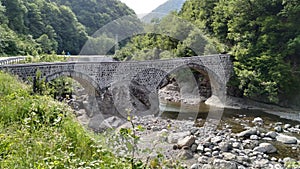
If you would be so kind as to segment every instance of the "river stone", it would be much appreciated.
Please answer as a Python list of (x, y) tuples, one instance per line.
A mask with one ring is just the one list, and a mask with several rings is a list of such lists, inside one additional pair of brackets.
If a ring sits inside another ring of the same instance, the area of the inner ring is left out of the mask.
[(234, 142), (232, 145), (233, 148), (239, 148), (243, 145), (239, 142)]
[(209, 148), (205, 148), (204, 151), (206, 152), (210, 152), (213, 151)]
[(246, 130), (237, 134), (238, 137), (251, 137), (249, 136), (253, 135), (257, 134), (257, 129), (256, 128), (253, 128)]
[(181, 150), (181, 152), (176, 156), (179, 158), (185, 160), (192, 159), (193, 157), (193, 153), (189, 150)]
[(282, 132), (283, 130), (281, 126), (277, 126), (273, 128), (275, 129), (274, 130), (277, 132)]
[(213, 151), (212, 154), (212, 156), (218, 156), (219, 155), (219, 151)]
[(263, 140), (270, 141), (274, 140), (273, 139), (269, 137), (265, 137), (263, 138), (261, 139)]
[(197, 146), (197, 151), (201, 152), (201, 154), (204, 150), (204, 146), (200, 144)]
[(290, 125), (292, 124), (285, 124), (283, 128), (286, 129), (293, 127)]
[(178, 140), (177, 144), (179, 149), (185, 146), (189, 147), (194, 143), (196, 139), (194, 135), (193, 137), (192, 135), (190, 136), (186, 136), (184, 139)]
[(277, 133), (273, 131), (269, 131), (271, 132), (266, 133), (266, 137), (271, 137), (269, 138), (275, 139), (277, 135)]
[(198, 145), (196, 144), (192, 144), (191, 149), (192, 152), (196, 152), (197, 150)]
[(214, 169), (215, 168), (219, 168), (224, 169), (222, 168), (226, 169), (224, 168), (229, 169), (237, 169), (237, 164), (235, 162), (227, 161), (220, 159), (215, 159), (213, 162)]
[(220, 150), (224, 152), (228, 152), (228, 151), (232, 150), (232, 144), (228, 142), (221, 142), (219, 145)]
[(198, 162), (204, 164), (208, 163), (208, 157), (205, 156), (201, 156), (198, 158)]
[(187, 132), (172, 133), (169, 134), (168, 139), (168, 143), (173, 144), (177, 143), (179, 139), (181, 139), (191, 134), (190, 133), (189, 131), (185, 131)]
[(202, 169), (214, 169), (214, 167), (212, 165), (208, 164), (204, 164), (202, 167)]
[(218, 136), (211, 138), (211, 142), (216, 144), (221, 142), (222, 141), (222, 137), (221, 136)]
[(194, 169), (200, 169), (201, 165), (200, 167), (200, 164), (195, 164), (197, 163), (194, 164), (189, 168)]
[(296, 144), (297, 142), (297, 141), (296, 137), (289, 136), (281, 134), (277, 136), (276, 135), (276, 140), (285, 144)]
[(236, 155), (235, 155), (231, 153), (225, 152), (221, 153), (223, 154), (223, 158), (224, 160), (228, 160), (231, 161), (236, 159)]
[(264, 122), (262, 118), (258, 117), (254, 118), (255, 119), (251, 122), (256, 125), (258, 125), (256, 124), (262, 125)]
[(270, 168), (268, 166), (269, 160), (265, 159), (260, 159), (262, 160), (255, 160), (254, 163), (254, 167), (257, 168)]
[(258, 140), (260, 138), (256, 135), (251, 135), (250, 138), (252, 140)]
[(284, 164), (289, 163), (298, 162), (294, 159), (289, 157), (287, 157), (283, 159), (283, 162)]
[(212, 153), (211, 155), (211, 152), (205, 152), (204, 155), (208, 157), (211, 157)]
[(268, 143), (260, 143), (258, 147), (256, 147), (252, 150), (257, 151), (264, 153), (273, 153), (277, 152), (277, 150), (272, 144)]
[(99, 131), (101, 131), (105, 130), (109, 128), (116, 128), (120, 126), (124, 123), (125, 123), (124, 120), (120, 119), (119, 117), (113, 116), (112, 117), (105, 119), (99, 126)]

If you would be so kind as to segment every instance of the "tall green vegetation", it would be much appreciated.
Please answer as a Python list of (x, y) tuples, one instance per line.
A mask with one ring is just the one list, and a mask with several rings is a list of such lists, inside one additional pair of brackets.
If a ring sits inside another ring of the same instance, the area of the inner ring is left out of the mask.
[(282, 97), (278, 96), (287, 96), (295, 92), (296, 88), (299, 87), (299, 74), (296, 73), (299, 69), (300, 29), (300, 21), (298, 16), (300, 15), (300, 4), (298, 0), (287, 1), (283, 0), (272, 1), (272, 0), (259, 1), (223, 0), (205, 0), (201, 1), (193, 0), (188, 0), (179, 15), (194, 23), (211, 36), (216, 38), (227, 46), (226, 51), (234, 56), (234, 67), (236, 76), (235, 83), (243, 92), (245, 96), (256, 98), (263, 97), (272, 102), (278, 103)]
[(89, 35), (91, 35), (106, 24), (113, 20), (117, 19), (123, 16), (129, 15), (134, 13), (131, 9), (127, 8), (127, 6), (119, 1), (115, 0), (51, 0), (52, 2), (56, 2), (57, 4), (64, 5), (70, 7), (77, 17), (78, 21), (85, 26), (86, 30)]
[(62, 103), (58, 102), (47, 96), (36, 95), (31, 93), (31, 87), (19, 82), (15, 78), (0, 72), (0, 168), (130, 168), (132, 164), (132, 160), (116, 156), (105, 148), (100, 140), (93, 134), (84, 129), (75, 119), (69, 107)]
[(187, 57), (191, 56), (209, 54), (216, 53), (216, 51), (212, 45), (214, 43), (213, 40), (207, 39), (203, 32), (194, 25), (187, 21), (180, 18), (177, 14), (173, 12), (161, 19), (153, 19), (152, 22), (144, 25), (144, 34), (142, 34), (132, 37), (128, 43), (116, 53), (115, 57), (120, 60), (138, 60), (165, 59), (179, 57)]
[(69, 52), (72, 54), (78, 54), (88, 38), (88, 34), (92, 34), (104, 25), (113, 20), (121, 16), (132, 14), (134, 13), (122, 3), (115, 0), (101, 0), (95, 1), (91, 0), (85, 1), (75, 1), (53, 0), (49, 1), (43, 0), (0, 0), (0, 55), (35, 55), (38, 53), (50, 53), (54, 52), (60, 54), (64, 52)]

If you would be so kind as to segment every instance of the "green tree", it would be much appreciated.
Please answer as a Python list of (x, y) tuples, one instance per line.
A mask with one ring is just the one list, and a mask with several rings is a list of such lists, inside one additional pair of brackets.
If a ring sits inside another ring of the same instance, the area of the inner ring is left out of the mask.
[[(220, 52), (227, 52), (233, 55), (235, 60), (234, 65), (235, 74), (236, 74), (235, 82), (245, 95), (252, 98), (278, 103), (282, 97), (288, 95), (297, 88), (299, 76), (296, 72), (299, 70), (299, 38), (300, 24), (299, 15), (300, 9), (298, 0), (287, 1), (283, 0), (275, 1), (270, 0), (260, 1), (222, 0), (205, 0), (198, 2), (195, 0), (191, 0), (186, 2), (180, 13), (181, 16), (193, 22), (211, 36), (227, 46), (225, 48), (217, 45), (217, 48)], [(220, 51), (220, 49), (224, 49), (226, 51)]]
[(24, 22), (24, 17), (27, 11), (26, 7), (24, 5), (23, 1), (19, 0), (3, 0), (2, 2), (6, 9), (5, 12), (5, 14), (9, 20), (8, 25), (11, 29), (19, 33), (26, 33), (27, 30), (25, 25)]

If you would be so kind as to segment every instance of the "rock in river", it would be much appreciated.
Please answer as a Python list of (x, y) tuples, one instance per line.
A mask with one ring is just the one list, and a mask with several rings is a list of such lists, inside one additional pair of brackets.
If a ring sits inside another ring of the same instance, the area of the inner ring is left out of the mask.
[(253, 128), (249, 129), (237, 134), (238, 137), (251, 137), (249, 136), (253, 135), (257, 134), (257, 129), (256, 128)]
[(281, 134), (280, 133), (277, 137), (276, 135), (276, 140), (285, 144), (296, 144), (297, 142), (297, 138), (295, 137), (285, 135)]
[(177, 142), (178, 148), (181, 148), (185, 146), (189, 147), (195, 142), (196, 138), (195, 137), (191, 135), (192, 136), (187, 136), (183, 139), (182, 140), (178, 140), (178, 144)]
[(259, 144), (259, 146), (254, 148), (254, 151), (258, 151), (264, 153), (273, 153), (277, 152), (277, 150), (272, 144), (268, 143), (263, 143)]

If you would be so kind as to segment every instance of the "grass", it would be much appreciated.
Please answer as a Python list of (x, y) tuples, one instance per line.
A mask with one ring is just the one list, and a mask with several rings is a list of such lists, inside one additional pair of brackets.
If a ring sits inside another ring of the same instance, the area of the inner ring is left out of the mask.
[(131, 163), (130, 159), (115, 156), (112, 152), (108, 151), (99, 140), (97, 136), (83, 128), (76, 120), (70, 108), (65, 104), (55, 101), (49, 96), (35, 95), (30, 91), (31, 87), (19, 82), (16, 78), (4, 73), (0, 73), (0, 168), (4, 169), (17, 168), (39, 168), (37, 169), (51, 168), (131, 168)]

